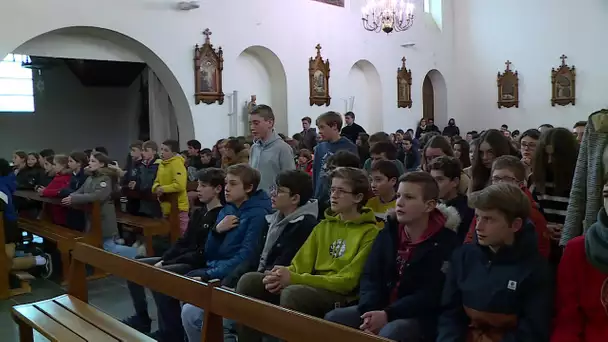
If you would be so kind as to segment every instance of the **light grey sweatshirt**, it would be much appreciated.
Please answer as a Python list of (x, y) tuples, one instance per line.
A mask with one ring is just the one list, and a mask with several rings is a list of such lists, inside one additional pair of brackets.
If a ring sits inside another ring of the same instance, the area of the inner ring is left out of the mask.
[(261, 174), (261, 180), (258, 188), (263, 190), (269, 193), (269, 189), (274, 185), (276, 176), (283, 171), (295, 169), (295, 164), (292, 147), (284, 142), (278, 134), (273, 131), (270, 137), (265, 141), (259, 140), (255, 142), (251, 148), (250, 153), (249, 165), (258, 170)]

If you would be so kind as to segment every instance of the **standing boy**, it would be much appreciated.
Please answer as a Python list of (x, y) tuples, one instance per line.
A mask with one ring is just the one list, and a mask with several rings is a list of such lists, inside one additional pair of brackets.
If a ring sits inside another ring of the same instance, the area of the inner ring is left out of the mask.
[(466, 244), (454, 252), (443, 292), (442, 305), (444, 309), (439, 320), (437, 342), (453, 342), (469, 340), (482, 341), (549, 341), (553, 297), (552, 282), (547, 262), (538, 252), (534, 230), (522, 229), (530, 214), (530, 201), (517, 185), (506, 183), (492, 185), (469, 195), (469, 205), (473, 207), (478, 218), (476, 227), (477, 241), (472, 244)]
[(438, 209), (437, 204), (439, 189), (433, 178), (426, 172), (412, 172), (399, 178), (398, 198), (396, 202), (396, 217), (389, 217), (386, 226), (378, 235), (366, 264), (360, 285), (360, 298), (358, 306), (336, 309), (326, 315), (325, 319), (397, 341), (434, 341), (440, 306), (440, 299), (449, 260), (453, 251), (460, 244), (454, 231), (459, 220), (449, 215), (457, 215), (454, 211)]
[(353, 143), (355, 143), (360, 133), (366, 133), (365, 129), (359, 125), (355, 123), (355, 114), (352, 112), (348, 112), (344, 115), (346, 124), (341, 130), (341, 135), (349, 139)]
[[(160, 198), (163, 194), (174, 193), (178, 193), (178, 203), (180, 230), (183, 234), (187, 228), (189, 217), (188, 218), (189, 205), (186, 188), (187, 184), (187, 172), (184, 163), (184, 159), (180, 154), (178, 141), (174, 140), (165, 140), (161, 146), (161, 157), (162, 161), (158, 169), (157, 175), (152, 188), (152, 192), (156, 193)], [(171, 209), (171, 203), (165, 201), (161, 203), (162, 212), (164, 216), (169, 216)]]
[[(137, 170), (137, 175), (136, 179), (129, 182), (128, 187), (143, 194), (151, 193), (161, 161), (157, 156), (158, 152), (158, 145), (153, 141), (145, 141), (142, 146), (142, 157)], [(143, 199), (139, 201), (139, 214), (147, 217), (158, 218), (162, 217), (162, 213), (158, 201)]]
[(392, 161), (383, 160), (372, 163), (371, 174), (371, 188), (374, 196), (367, 201), (366, 207), (370, 208), (374, 212), (379, 228), (383, 228), (386, 218), (387, 210), (395, 208), (396, 192), (395, 190), (397, 181), (399, 177), (399, 171), (397, 167)]

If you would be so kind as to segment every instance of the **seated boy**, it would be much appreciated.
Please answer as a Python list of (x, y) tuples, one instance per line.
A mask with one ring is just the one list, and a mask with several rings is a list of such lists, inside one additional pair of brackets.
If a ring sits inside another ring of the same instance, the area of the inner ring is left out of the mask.
[(457, 231), (459, 240), (462, 244), (466, 236), (474, 216), (474, 210), (468, 206), (468, 201), (467, 196), (459, 192), (459, 185), (461, 180), (462, 170), (461, 163), (457, 158), (449, 156), (441, 156), (433, 160), (429, 165), (430, 173), (438, 184), (439, 188), (439, 198), (446, 206), (453, 207), (458, 211), (460, 218), (460, 224)]
[[(151, 190), (159, 196), (169, 193), (178, 193), (178, 207), (179, 213), (180, 229), (183, 235), (188, 225), (188, 218), (189, 204), (187, 196), (187, 172), (184, 164), (184, 160), (179, 153), (179, 143), (174, 140), (165, 140), (161, 146), (161, 157), (162, 161), (158, 168), (157, 175)], [(162, 212), (164, 216), (169, 216), (171, 209), (171, 203), (166, 201), (161, 203)]]
[[(310, 234), (317, 223), (318, 209), (317, 201), (312, 198), (312, 179), (306, 172), (299, 170), (289, 170), (279, 174), (276, 179), (276, 185), (271, 188), (272, 207), (277, 210), (272, 214), (265, 216), (269, 226), (268, 231), (262, 237), (260, 244), (262, 250), (260, 258), (243, 263), (229, 276), (223, 279), (222, 284), (231, 287), (236, 287), (236, 291), (240, 293), (252, 293), (257, 290), (265, 291), (260, 285), (264, 276), (264, 272), (272, 270), (275, 265), (289, 265), (293, 258)], [(196, 342), (201, 341), (203, 310), (186, 303), (182, 309), (182, 322), (189, 341)], [(229, 334), (234, 334), (233, 321), (225, 321), (225, 326)], [(252, 269), (258, 271), (244, 274), (243, 269), (247, 272)], [(255, 263), (251, 269), (251, 263)]]
[(449, 268), (442, 299), (443, 311), (439, 319), (437, 342), (476, 341), (548, 341), (549, 337), (553, 297), (552, 280), (546, 260), (539, 254), (534, 231), (522, 228), (530, 213), (530, 201), (518, 186), (504, 182), (486, 187), (482, 190), (469, 194), (469, 205), (473, 207), (478, 218), (476, 227), (477, 241), (472, 244), (466, 244), (455, 251)]
[[(442, 210), (437, 207), (439, 188), (433, 178), (426, 172), (412, 172), (402, 176), (399, 180), (398, 197), (396, 201), (396, 218), (390, 215), (384, 229), (379, 233), (365, 266), (360, 285), (360, 298), (358, 306), (335, 309), (326, 315), (325, 319), (397, 341), (435, 341), (437, 319), (440, 309), (440, 300), (448, 264), (453, 251), (460, 243), (455, 232), (459, 220), (448, 215), (458, 216), (453, 210)], [(448, 222), (454, 225), (448, 227)]]
[[(330, 178), (329, 173), (339, 167), (348, 167), (359, 168), (360, 163), (360, 159), (357, 154), (344, 150), (340, 150), (326, 159), (326, 169), (323, 175), (319, 176), (319, 183), (316, 188), (317, 193), (319, 196), (317, 197), (319, 205), (319, 219), (321, 220), (324, 218), (325, 212), (330, 206), (330, 196), (329, 192), (330, 186)], [(313, 180), (314, 178), (314, 172), (313, 174)]]
[(370, 208), (375, 214), (378, 227), (383, 229), (387, 211), (395, 207), (396, 193), (395, 189), (399, 175), (398, 167), (392, 161), (384, 160), (380, 160), (372, 163), (371, 174), (371, 188), (374, 196), (367, 201), (366, 207)]
[[(534, 200), (532, 195), (525, 185), (525, 178), (526, 172), (525, 165), (517, 157), (507, 155), (496, 158), (493, 163), (491, 172), (492, 176), (491, 180), (492, 184), (505, 183), (510, 183), (519, 187), (529, 199), (530, 205), (530, 211), (529, 220), (524, 222), (524, 229), (528, 229), (536, 232), (536, 239), (539, 253), (548, 258), (550, 253), (550, 242), (548, 233), (547, 222), (544, 216), (540, 211), (538, 205)], [(472, 242), (475, 237), (475, 218), (470, 227), (465, 243)]]
[[(275, 265), (271, 271), (266, 271), (264, 276), (246, 276), (240, 281), (248, 284), (240, 283), (238, 289), (245, 295), (267, 301), (292, 310), (318, 317), (322, 317), (336, 306), (344, 306), (356, 298), (356, 290), (365, 263), (378, 232), (373, 211), (363, 207), (369, 190), (369, 183), (367, 175), (361, 169), (342, 167), (331, 172), (331, 186), (330, 190), (331, 208), (327, 210), (324, 220), (319, 223), (295, 256), (290, 267)], [(261, 335), (257, 332), (243, 326), (239, 336), (239, 342), (260, 341)]]
[[(138, 259), (138, 261), (153, 265), (178, 274), (185, 274), (194, 269), (205, 267), (203, 256), (204, 248), (210, 229), (214, 227), (219, 213), (223, 206), (222, 202), (225, 178), (225, 171), (213, 168), (202, 171), (198, 174), (198, 186), (197, 191), (199, 200), (203, 203), (204, 207), (195, 210), (192, 214), (188, 228), (183, 237), (179, 238), (162, 257), (155, 257)], [(149, 333), (151, 328), (151, 320), (148, 313), (147, 304), (144, 287), (131, 282), (126, 282), (134, 305), (135, 315), (123, 320), (126, 324), (144, 333)]]
[[(151, 193), (161, 161), (157, 156), (158, 150), (158, 145), (153, 141), (145, 141), (142, 146), (142, 157), (137, 170), (135, 179), (131, 180), (128, 184), (129, 189), (137, 191), (143, 194)], [(162, 217), (161, 209), (157, 200), (149, 200), (143, 199), (139, 201), (139, 214), (148, 217), (154, 217), (152, 218)], [(198, 190), (196, 195), (200, 197)]]
[(396, 159), (397, 157), (397, 148), (392, 142), (387, 140), (388, 141), (379, 141), (371, 145), (370, 150), (370, 158), (366, 160), (363, 168), (369, 173), (371, 172), (371, 167), (372, 163), (381, 160), (387, 160), (391, 161), (395, 164), (398, 169), (400, 176), (405, 172), (405, 168), (402, 162)]
[[(258, 188), (260, 181), (260, 172), (246, 164), (236, 164), (227, 168), (225, 190), (226, 204), (218, 215), (216, 226), (209, 232), (202, 257), (203, 266), (186, 274), (199, 280), (206, 281), (217, 279), (221, 280), (235, 271), (238, 266), (247, 261), (259, 259), (258, 248), (260, 237), (267, 226), (265, 216), (271, 212), (271, 202), (266, 192)], [(181, 310), (179, 301), (175, 299), (159, 293), (153, 292), (159, 317), (159, 331), (156, 338), (161, 341), (183, 341), (184, 335), (180, 314)]]

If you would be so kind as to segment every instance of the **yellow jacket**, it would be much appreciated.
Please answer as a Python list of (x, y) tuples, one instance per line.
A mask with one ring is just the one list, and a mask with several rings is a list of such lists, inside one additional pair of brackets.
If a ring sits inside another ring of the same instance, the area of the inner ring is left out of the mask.
[[(184, 160), (179, 154), (169, 159), (164, 160), (160, 163), (152, 189), (154, 193), (158, 187), (161, 186), (165, 193), (178, 193), (178, 205), (179, 211), (184, 211), (188, 212), (189, 206), (186, 187), (187, 185), (187, 171), (185, 167)], [(162, 211), (164, 215), (169, 215), (171, 208), (170, 202), (162, 202), (161, 205)]]

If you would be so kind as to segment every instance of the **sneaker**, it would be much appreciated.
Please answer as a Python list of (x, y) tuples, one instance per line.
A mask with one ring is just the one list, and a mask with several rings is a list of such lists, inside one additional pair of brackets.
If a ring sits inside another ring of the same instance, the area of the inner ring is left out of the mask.
[(132, 245), (131, 247), (137, 248), (141, 245), (142, 245), (141, 241), (140, 240), (136, 240)]
[(125, 245), (125, 240), (122, 238), (116, 238), (115, 241), (116, 244), (121, 245)]
[(46, 263), (43, 265), (44, 269), (41, 273), (41, 277), (45, 279), (47, 279), (52, 275), (53, 269), (52, 259), (50, 254), (46, 253), (40, 255), (46, 259)]
[(147, 255), (147, 250), (145, 245), (143, 244), (142, 244), (137, 247), (137, 256), (146, 257)]
[(132, 316), (122, 320), (122, 324), (123, 323), (137, 330), (142, 333), (147, 334), (149, 334), (151, 330), (151, 320), (149, 317), (143, 318), (137, 315)]

